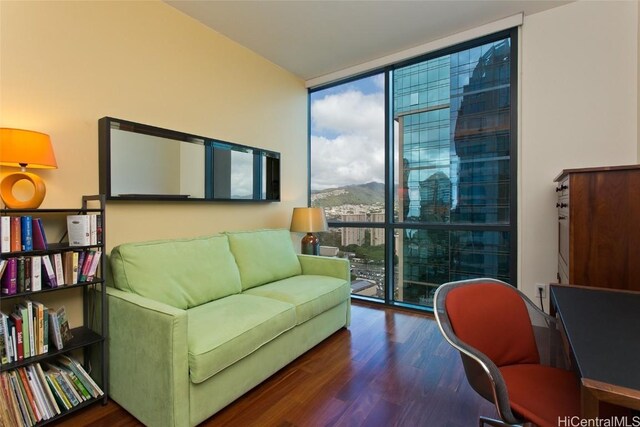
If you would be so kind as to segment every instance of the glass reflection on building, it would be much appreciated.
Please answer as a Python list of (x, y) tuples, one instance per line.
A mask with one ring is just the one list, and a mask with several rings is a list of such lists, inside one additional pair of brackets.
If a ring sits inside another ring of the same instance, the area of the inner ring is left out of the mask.
[(492, 226), (509, 224), (510, 210), (511, 129), (510, 70), (511, 53), (510, 38), (501, 40), (398, 69), (393, 73), (394, 113), (398, 136), (395, 163), (398, 173), (394, 214), (397, 222), (421, 225), (414, 228), (397, 228), (396, 300), (431, 306), (436, 287), (448, 281), (487, 276), (510, 281), (510, 232), (496, 231)]

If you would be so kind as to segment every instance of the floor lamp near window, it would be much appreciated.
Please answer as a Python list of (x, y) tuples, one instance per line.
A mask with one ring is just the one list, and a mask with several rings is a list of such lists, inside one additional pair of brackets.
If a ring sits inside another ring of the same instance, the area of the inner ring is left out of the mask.
[[(55, 169), (57, 165), (49, 135), (33, 131), (8, 128), (0, 128), (0, 166), (7, 166), (20, 167), (22, 171), (8, 174), (0, 184), (0, 196), (8, 208), (15, 209), (27, 209), (38, 208), (44, 199), (46, 192), (45, 183), (37, 174), (26, 172), (26, 168)], [(23, 180), (29, 181), (34, 186), (34, 194), (29, 200), (19, 200), (14, 196), (13, 191), (15, 184)]]
[(301, 207), (293, 209), (293, 213), (290, 230), (293, 232), (303, 232), (307, 234), (301, 239), (301, 254), (318, 255), (320, 246), (319, 238), (312, 233), (327, 231), (328, 227), (325, 215), (323, 208), (310, 208)]

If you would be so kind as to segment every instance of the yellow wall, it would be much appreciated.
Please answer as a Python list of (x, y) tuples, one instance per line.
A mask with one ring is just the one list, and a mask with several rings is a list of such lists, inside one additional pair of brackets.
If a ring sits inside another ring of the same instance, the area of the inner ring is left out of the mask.
[(638, 2), (580, 1), (526, 17), (522, 27), (519, 162), (519, 285), (529, 296), (534, 297), (536, 283), (556, 282), (557, 264), (557, 216), (554, 179), (562, 169), (612, 165), (635, 164), (638, 160), (638, 10)]
[[(106, 236), (107, 250), (122, 242), (171, 237), (202, 235), (224, 230), (252, 229), (262, 227), (288, 227), (293, 206), (306, 205), (306, 156), (307, 150), (306, 111), (307, 93), (302, 81), (280, 68), (159, 1), (60, 2), (0, 1), (0, 126), (37, 130), (51, 134), (59, 169), (39, 173), (47, 182), (47, 195), (42, 208), (77, 207), (82, 195), (98, 193), (98, 118), (109, 116), (211, 137), (281, 152), (282, 202), (266, 204), (176, 203), (109, 203), (107, 207)], [(53, 308), (66, 304), (72, 327), (81, 323), (81, 294), (75, 289), (38, 296), (38, 300)], [(0, 172), (2, 176), (17, 169), (4, 167)], [(61, 233), (56, 229), (52, 241)]]
[[(307, 96), (303, 81), (160, 1), (57, 2), (14, 2), (0, 1), (0, 126), (32, 129), (50, 133), (60, 169), (40, 173), (47, 182), (48, 194), (42, 207), (77, 207), (81, 195), (98, 193), (98, 119), (105, 115), (278, 151), (282, 154), (282, 202), (269, 204), (145, 203), (108, 203), (106, 236), (108, 248), (126, 241), (206, 234), (224, 230), (264, 227), (288, 227), (293, 206), (306, 205), (306, 108)], [(2, 175), (16, 170), (4, 168)]]

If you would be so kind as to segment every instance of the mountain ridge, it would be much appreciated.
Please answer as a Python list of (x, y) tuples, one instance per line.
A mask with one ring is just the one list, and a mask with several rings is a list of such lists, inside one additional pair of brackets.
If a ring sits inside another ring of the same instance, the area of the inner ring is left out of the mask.
[(378, 182), (372, 181), (364, 184), (357, 184), (321, 190), (312, 190), (311, 195), (312, 205), (320, 207), (331, 207), (345, 205), (371, 205), (384, 203), (384, 184)]

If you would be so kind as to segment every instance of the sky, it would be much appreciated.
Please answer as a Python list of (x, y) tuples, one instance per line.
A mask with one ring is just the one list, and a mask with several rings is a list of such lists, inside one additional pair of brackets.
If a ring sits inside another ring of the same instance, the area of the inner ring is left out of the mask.
[(311, 190), (319, 190), (375, 181), (384, 183), (384, 126), (385, 122), (384, 109), (384, 73), (316, 92), (311, 95)]

